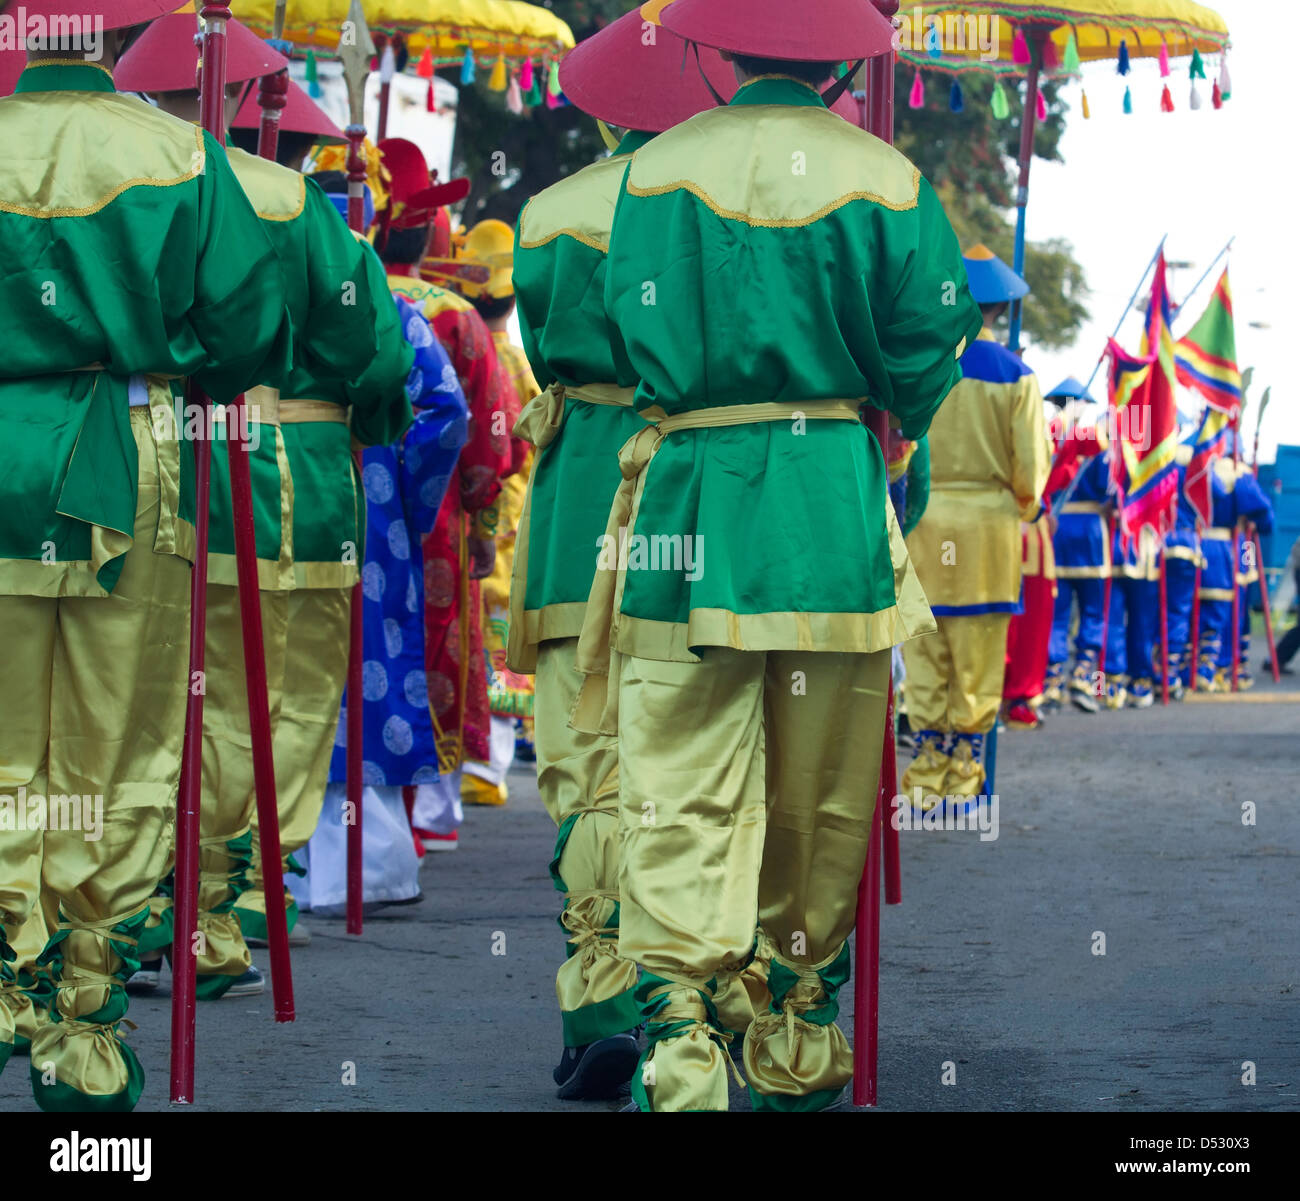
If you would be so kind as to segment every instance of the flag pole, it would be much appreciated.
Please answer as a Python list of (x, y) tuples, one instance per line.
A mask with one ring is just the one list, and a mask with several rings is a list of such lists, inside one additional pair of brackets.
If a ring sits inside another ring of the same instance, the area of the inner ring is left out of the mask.
[[(886, 795), (888, 765), (892, 756), (882, 747), (882, 763), (877, 785), (866, 863), (858, 888), (855, 924), (853, 1079), (852, 1096), (854, 1106), (875, 1107), (877, 1100), (879, 1009), (879, 962), (882, 859), (886, 858), (886, 839), (892, 835), (894, 847), (890, 854), (897, 861), (897, 832), (892, 821), (885, 822), (883, 809), (896, 790), (896, 786)], [(863, 127), (890, 145), (894, 139), (894, 84), (896, 53), (891, 51), (866, 61)], [(866, 422), (887, 462), (889, 442), (888, 415), (882, 410), (870, 410)], [(892, 672), (886, 686), (884, 739), (891, 748), (895, 735), (892, 723), (893, 689)], [(899, 0), (871, 0), (881, 16), (893, 22), (899, 7)]]
[(1202, 561), (1200, 529), (1201, 523), (1198, 516), (1196, 523), (1195, 564), (1193, 604), (1191, 622), (1191, 639), (1189, 673), (1189, 686), (1192, 693), (1197, 691), (1199, 668), (1200, 600), (1202, 573)]
[(1176, 320), (1191, 299), (1207, 280), (1217, 264), (1230, 250), (1235, 241), (1235, 235), (1233, 235), (1212, 261), (1210, 265), (1190, 290), (1182, 303), (1175, 307), (1171, 316), (1171, 323)]
[[(261, 112), (257, 153), (259, 157), (273, 161), (277, 159), (281, 114), (287, 103), (289, 76), (287, 69), (260, 78), (258, 102)], [(283, 34), (286, 18), (287, 0), (277, 0), (274, 13), (271, 44), (288, 58), (291, 47), (284, 45)]]
[[(1234, 512), (1232, 563), (1232, 613), (1231, 692), (1239, 692), (1241, 593), (1238, 577), (1240, 568), (1241, 524), (1235, 516), (1235, 503)], [(1240, 412), (1232, 424), (1234, 489), (1241, 458), (1240, 443)]]
[[(350, 635), (346, 698), (346, 878), (346, 933), (359, 937), (363, 931), (363, 740), (363, 597), (360, 578), (352, 590), (350, 605)], [(348, 141), (348, 224), (355, 233), (364, 234), (364, 189), (366, 180), (364, 106), (365, 87), (374, 46), (360, 0), (353, 0), (347, 17), (356, 32), (353, 41), (341, 53), (344, 77), (349, 96), (350, 122), (345, 131)], [(354, 453), (354, 468), (358, 480), (362, 477), (358, 454)], [(358, 520), (365, 521), (364, 502)], [(358, 563), (358, 576), (363, 565)]]
[(1160, 554), (1159, 603), (1160, 609), (1162, 668), (1162, 704), (1167, 707), (1170, 702), (1170, 687), (1168, 625), (1167, 572), (1167, 555), (1162, 547)]
[(1267, 575), (1264, 567), (1261, 542), (1257, 526), (1252, 525), (1251, 531), (1253, 543), (1266, 635), (1270, 658), (1271, 672), (1275, 683), (1280, 683), (1281, 674), (1277, 659), (1274, 631), (1271, 614), (1271, 603)]

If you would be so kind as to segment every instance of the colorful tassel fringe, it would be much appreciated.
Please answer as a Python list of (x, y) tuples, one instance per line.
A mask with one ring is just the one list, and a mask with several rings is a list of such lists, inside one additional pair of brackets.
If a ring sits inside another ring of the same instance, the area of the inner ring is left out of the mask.
[(1091, 118), (1090, 104), (1085, 90), (1081, 94), (1081, 109), (1083, 119), (1087, 120)]
[(1193, 110), (1200, 110), (1203, 106), (1203, 100), (1194, 80), (1191, 85), (1189, 99), (1189, 107)]
[(1130, 57), (1126, 39), (1121, 41), (1118, 56), (1118, 63), (1117, 72), (1122, 76), (1127, 76), (1130, 72)]
[(936, 59), (942, 57), (942, 42), (938, 22), (932, 22), (926, 34), (925, 41), (926, 50), (929, 56)]
[(508, 111), (517, 115), (522, 114), (524, 107), (520, 85), (517, 77), (512, 77), (510, 81), (505, 102)]
[(1171, 92), (1167, 84), (1163, 87), (1160, 104), (1161, 111), (1167, 113), (1175, 112), (1175, 108)]
[(379, 70), (381, 83), (390, 84), (397, 71), (396, 55), (391, 44), (385, 46), (382, 56)]
[(528, 92), (532, 90), (534, 79), (534, 71), (531, 59), (527, 59), (522, 66), (519, 77), (519, 83), (521, 88), (524, 92)]
[(552, 61), (549, 69), (547, 91), (549, 96), (558, 97), (561, 92), (558, 70), (558, 62)]
[(1036, 114), (1036, 118), (1038, 122), (1046, 122), (1048, 115), (1048, 111), (1045, 96), (1041, 90), (1037, 93)]
[(990, 99), (990, 109), (995, 119), (1002, 120), (1006, 119), (1009, 114), (1009, 103), (1001, 81), (996, 79)]
[(1061, 61), (1054, 42), (1049, 37), (1043, 44), (1043, 69), (1050, 71), (1060, 70)]
[(1212, 86), (1212, 105), (1215, 110), (1220, 110), (1223, 104), (1223, 100), (1221, 88), (1217, 79)]
[(460, 81), (462, 85), (474, 84), (476, 76), (476, 66), (472, 48), (466, 46), (461, 68)]
[(494, 64), (490, 76), (488, 86), (489, 90), (496, 92), (504, 92), (507, 88), (507, 74), (504, 56), (500, 55)]
[(431, 78), (428, 83), (426, 94), (426, 111), (430, 113), (436, 112), (436, 108), (434, 84)]
[(1168, 78), (1171, 73), (1167, 44), (1162, 43), (1159, 58), (1159, 64), (1160, 74), (1162, 78)]
[(1017, 29), (1014, 35), (1012, 50), (1012, 62), (1017, 65), (1029, 65), (1031, 61), (1029, 49), (1023, 31)]
[(1073, 30), (1071, 30), (1066, 45), (1063, 66), (1065, 71), (1070, 74), (1078, 74), (1081, 70), (1081, 61), (1078, 51), (1076, 38)]
[(323, 91), (319, 83), (317, 61), (313, 51), (309, 49), (306, 60), (305, 77), (308, 85), (307, 89), (310, 96), (316, 99), (323, 97)]
[(1219, 78), (1219, 85), (1223, 101), (1230, 99), (1232, 92), (1231, 78), (1229, 73), (1226, 54), (1221, 63)]
[(1130, 88), (1126, 87), (1123, 102), (1123, 112), (1127, 115), (1133, 114), (1133, 102)]
[(1192, 80), (1201, 79), (1203, 80), (1207, 78), (1202, 57), (1198, 49), (1195, 49), (1193, 54), (1189, 71), (1189, 75)]
[(909, 96), (909, 108), (914, 109), (920, 109), (924, 107), (925, 102), (924, 85), (921, 73), (918, 69), (915, 73)]
[(949, 104), (950, 111), (954, 113), (960, 113), (964, 111), (964, 96), (959, 81), (954, 78), (950, 91)]

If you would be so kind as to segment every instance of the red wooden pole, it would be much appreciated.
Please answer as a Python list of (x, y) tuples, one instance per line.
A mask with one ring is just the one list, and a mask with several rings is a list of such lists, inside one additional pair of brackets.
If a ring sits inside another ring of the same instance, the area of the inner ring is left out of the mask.
[(1191, 642), (1189, 674), (1189, 686), (1192, 693), (1197, 690), (1199, 670), (1200, 597), (1202, 573), (1200, 533), (1200, 523), (1198, 519), (1197, 526), (1197, 539), (1195, 545), (1196, 558), (1195, 564), (1193, 605), (1191, 623)]
[(287, 70), (261, 77), (259, 85), (259, 104), (262, 111), (257, 152), (260, 157), (275, 162), (277, 158), (281, 114), (287, 103), (289, 76)]
[(1239, 690), (1240, 647), (1240, 586), (1238, 579), (1240, 560), (1241, 533), (1239, 527), (1234, 527), (1232, 548), (1232, 585), (1231, 634), (1232, 642), (1231, 671), (1231, 691), (1235, 693)]
[[(881, 862), (884, 857), (885, 824), (884, 808), (897, 790), (896, 782), (886, 794), (886, 774), (895, 740), (892, 722), (893, 690), (891, 673), (886, 696), (886, 722), (883, 734), (886, 741), (865, 868), (859, 884), (855, 924), (854, 1023), (854, 1062), (853, 1103), (858, 1106), (874, 1106), (877, 1100)], [(891, 145), (894, 138), (894, 81), (896, 54), (892, 52), (867, 60), (865, 74), (866, 101), (862, 115), (868, 131)], [(877, 439), (884, 461), (888, 461), (889, 433), (887, 413), (873, 410), (866, 423)], [(898, 10), (900, 0), (871, 0), (874, 6), (886, 19), (893, 19)], [(893, 831), (894, 853), (897, 857), (897, 831)]]
[[(247, 408), (243, 394), (227, 407), (226, 430), (245, 670), (264, 887), (267, 898), (283, 898), (283, 883), (263, 635), (258, 584), (250, 469), (247, 446)], [(229, 7), (208, 4), (203, 7), (205, 34), (201, 92), (201, 119), (205, 129), (223, 146), (225, 142), (225, 22), (232, 17)], [(275, 1021), (294, 1021), (294, 1005), (288, 942), (287, 920), (283, 904), (268, 903), (266, 907)], [(219, 46), (219, 60), (211, 54), (213, 45)]]
[[(361, 936), (363, 926), (363, 830), (362, 823), (363, 705), (362, 686), (363, 648), (363, 602), (361, 586), (359, 581), (352, 592), (346, 718), (346, 782), (348, 810), (346, 875), (347, 879), (346, 930), (348, 934)], [(349, 225), (356, 233), (364, 233), (364, 189), (366, 174), (363, 146), (365, 126), (353, 123), (345, 131), (349, 141), (349, 198), (348, 207)], [(366, 519), (363, 506), (360, 520)]]
[(1159, 600), (1162, 661), (1162, 704), (1167, 707), (1170, 702), (1167, 586), (1167, 556), (1162, 548), (1160, 556)]
[(898, 794), (898, 781), (894, 705), (892, 679), (887, 701), (882, 764), (882, 791), (887, 808), (883, 825), (883, 843), (885, 900), (887, 904), (901, 904), (901, 891), (900, 841), (898, 828), (892, 820), (894, 799)]
[(170, 1098), (173, 1103), (193, 1103), (196, 1025), (196, 958), (192, 952), (197, 922), (202, 731), (204, 688), (206, 609), (211, 453), (208, 437), (212, 413), (210, 401), (195, 387), (186, 387), (186, 416), (201, 405), (205, 417), (194, 436), (196, 467), (196, 553), (191, 582), (191, 624), (189, 650), (188, 692), (178, 805), (174, 875), (171, 1030)]
[(1259, 585), (1267, 640), (1270, 658), (1271, 672), (1275, 683), (1280, 683), (1280, 669), (1277, 658), (1274, 631), (1271, 616), (1271, 604), (1269, 593), (1268, 582), (1263, 563), (1262, 548), (1257, 528), (1252, 527), (1252, 534), (1257, 573), (1259, 577)]
[[(191, 618), (187, 707), (178, 800), (176, 856), (174, 871), (170, 1089), (172, 1103), (193, 1103), (196, 1029), (196, 961), (194, 950), (197, 915), (201, 794), (201, 765), (206, 623), (206, 600), (211, 454), (208, 438), (212, 413), (210, 401), (195, 386), (186, 387), (186, 418), (192, 405), (204, 407), (204, 418), (195, 437), (196, 479), (196, 554), (191, 580)], [(202, 80), (201, 112), (206, 129), (223, 123), (222, 102), (226, 69), (225, 20), (230, 18), (230, 9), (206, 4), (204, 8), (203, 61), (207, 64)]]

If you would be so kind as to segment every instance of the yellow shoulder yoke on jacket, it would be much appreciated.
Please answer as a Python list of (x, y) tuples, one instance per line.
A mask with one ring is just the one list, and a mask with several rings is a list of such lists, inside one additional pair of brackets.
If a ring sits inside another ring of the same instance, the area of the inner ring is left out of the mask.
[(389, 290), (400, 295), (419, 308), (430, 318), (444, 311), (462, 311), (471, 310), (475, 307), (466, 299), (449, 290), (415, 277), (388, 275)]
[(655, 196), (682, 190), (690, 192), (718, 216), (761, 227), (791, 228), (812, 224), (854, 200), (865, 200), (897, 212), (917, 208), (921, 172), (900, 152), (821, 107), (771, 106), (726, 106), (707, 111), (657, 137), (634, 155), (626, 189), (634, 196)]
[(265, 221), (290, 221), (301, 215), (305, 205), (305, 179), (299, 172), (232, 146), (228, 148), (227, 154), (232, 169), (259, 218)]
[(614, 211), (629, 156), (621, 155), (601, 160), (550, 186), (532, 198), (525, 207), (520, 219), (519, 246), (523, 249), (537, 248), (561, 236), (567, 236), (602, 253), (607, 253)]
[(43, 219), (92, 216), (131, 188), (143, 187), (172, 187), (189, 181), (204, 173), (207, 155), (201, 129), (176, 120), (129, 95), (70, 93), (25, 93), (4, 100), (2, 112), (6, 153), (0, 159), (0, 212)]

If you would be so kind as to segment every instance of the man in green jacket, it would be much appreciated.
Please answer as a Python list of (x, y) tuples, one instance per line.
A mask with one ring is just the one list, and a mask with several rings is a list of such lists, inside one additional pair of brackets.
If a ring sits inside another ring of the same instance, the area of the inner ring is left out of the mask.
[(851, 1076), (850, 1048), (834, 1023), (879, 773), (891, 646), (935, 628), (889, 502), (882, 451), (859, 420), (863, 404), (890, 411), (907, 439), (918, 438), (960, 374), (958, 358), (980, 327), (955, 236), (930, 186), (902, 154), (829, 113), (817, 87), (838, 63), (888, 51), (893, 31), (866, 0), (809, 0), (793, 15), (787, 0), (677, 0), (660, 10), (666, 29), (732, 59), (740, 86), (732, 101), (665, 132), (632, 155), (616, 206), (605, 278), (605, 308), (638, 385), (633, 406), (649, 423), (619, 453), (623, 480), (609, 517), (577, 658), (588, 677), (573, 718), (579, 728), (618, 731), (622, 838), (620, 952), (644, 969), (637, 991), (650, 1042), (632, 1090), (643, 1109), (726, 1109), (728, 1072), (713, 1000), (716, 977), (753, 957), (770, 954), (771, 1003), (747, 1030), (743, 1063), (756, 1109), (813, 1110), (832, 1105)]
[(171, 862), (187, 691), (190, 569), (194, 551), (193, 456), (175, 417), (171, 381), (189, 376), (219, 404), (288, 369), (292, 341), (284, 283), (274, 249), (214, 139), (115, 90), (111, 68), (130, 28), (179, 6), (171, 0), (29, 0), (4, 7), (43, 17), (68, 19), (76, 35), (62, 46), (31, 50), (13, 96), (0, 102), (0, 140), (21, 150), (0, 160), (0, 305), (8, 338), (0, 375), (0, 624), (7, 646), (0, 678), (0, 786), (13, 805), (0, 844), (0, 1063), (13, 1047), (17, 986), (33, 984), (31, 950), (44, 941), (39, 963), (55, 990), (47, 1022), (36, 1027), (30, 1048), (33, 1089), (42, 1109), (116, 1111), (132, 1109), (143, 1084), (143, 1069), (118, 1032), (150, 895)]
[[(362, 444), (395, 440), (412, 420), (404, 385), (412, 358), (373, 252), (354, 237), (318, 184), (290, 168), (231, 147), (228, 159), (276, 250), (285, 279), (294, 329), (294, 360), (289, 374), (264, 380), (247, 394), (260, 595), (284, 857), (307, 842), (319, 817), (347, 667), (350, 590), (359, 570), (358, 491), (354, 488), (345, 386), (365, 374), (371, 386), (357, 396), (350, 412), (355, 435)], [(255, 849), (255, 799), (226, 446), (224, 438), (214, 446), (211, 515), (200, 868), (198, 995), (202, 999), (261, 993), (265, 984), (250, 958), (245, 936), (266, 939), (265, 910), (259, 871), (256, 899), (246, 906)], [(123, 57), (115, 72), (119, 87), (154, 94), (161, 108), (184, 120), (198, 121), (200, 96), (193, 86), (199, 60), (192, 13), (182, 12), (156, 20)], [(247, 87), (289, 63), (237, 20), (227, 21), (228, 116)], [(156, 950), (170, 944), (170, 899), (154, 903), (155, 914), (141, 949)], [(381, 354), (376, 334), (382, 320), (386, 341)]]

